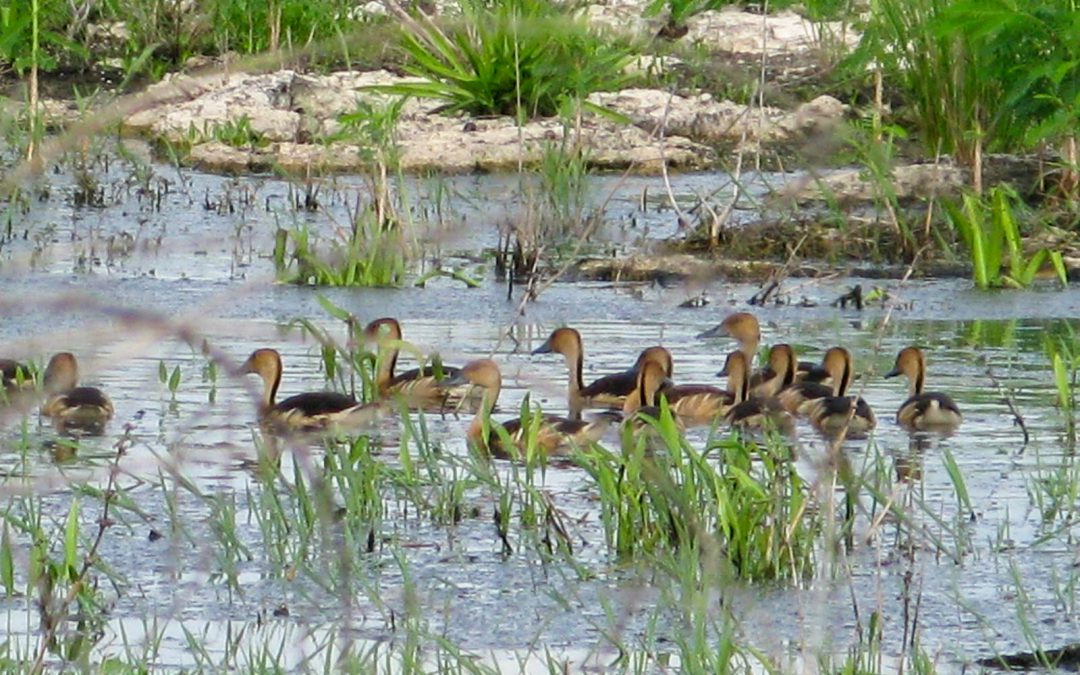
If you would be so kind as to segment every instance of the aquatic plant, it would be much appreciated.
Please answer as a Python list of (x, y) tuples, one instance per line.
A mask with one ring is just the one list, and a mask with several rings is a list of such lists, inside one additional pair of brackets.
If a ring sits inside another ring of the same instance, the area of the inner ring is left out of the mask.
[(366, 155), (367, 165), (361, 175), (367, 184), (366, 201), (359, 192), (351, 212), (351, 228), (335, 228), (335, 237), (323, 240), (325, 251), (319, 251), (311, 230), (306, 224), (278, 231), (273, 257), (279, 278), (292, 283), (335, 286), (396, 286), (403, 283), (409, 260), (417, 244), (412, 233), (416, 228), (406, 204), (405, 178), (401, 172), (395, 131), (404, 101), (400, 99), (381, 107), (361, 104), (354, 113), (342, 117), (343, 134), (361, 143)]
[(624, 432), (624, 446), (620, 454), (597, 451), (580, 456), (579, 461), (596, 482), (607, 542), (612, 551), (623, 557), (646, 556), (685, 549), (694, 552), (716, 578), (754, 580), (801, 578), (813, 572), (818, 535), (823, 530), (820, 510), (812, 506), (813, 498), (791, 461), (790, 448), (774, 437), (765, 445), (737, 436), (712, 439), (704, 452), (699, 452), (680, 434), (664, 400), (659, 419), (652, 423), (656, 438)]
[(390, 93), (445, 100), (449, 111), (483, 115), (511, 115), (522, 121), (537, 116), (554, 116), (568, 99), (584, 106), (583, 100), (593, 91), (617, 90), (630, 80), (624, 69), (632, 59), (630, 49), (611, 37), (598, 35), (580, 18), (572, 16), (557, 4), (539, 0), (504, 0), (493, 4), (472, 0), (460, 0), (461, 19), (443, 27), (423, 15), (413, 18), (399, 11), (399, 17), (405, 24), (401, 47), (407, 58), (406, 71), (428, 81), (373, 88)]
[[(1020, 201), (1013, 190), (1000, 186), (992, 189), (985, 200), (971, 193), (964, 194), (959, 205), (948, 201), (944, 202), (949, 222), (961, 236), (968, 250), (973, 270), (973, 279), (977, 288), (1006, 287), (1022, 288), (1031, 285), (1046, 264), (1051, 265), (1056, 276), (1063, 286), (1067, 284), (1067, 274), (1061, 252), (1042, 248), (1029, 255), (1025, 251), (1017, 220)], [(1007, 273), (1001, 270), (1007, 262)]]

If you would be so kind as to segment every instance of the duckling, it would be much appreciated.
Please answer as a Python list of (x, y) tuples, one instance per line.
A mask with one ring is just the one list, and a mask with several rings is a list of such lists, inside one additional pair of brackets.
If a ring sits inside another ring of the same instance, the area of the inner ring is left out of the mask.
[[(786, 411), (774, 395), (758, 393), (750, 389), (750, 380), (743, 375), (747, 369), (746, 363), (738, 364), (739, 359), (745, 361), (745, 355), (737, 351), (735, 361), (730, 358), (725, 369), (729, 382), (737, 391), (739, 402), (732, 406), (725, 415), (725, 421), (735, 427), (747, 429), (762, 429), (773, 428), (786, 435), (793, 435), (795, 427), (795, 418)], [(774, 369), (781, 386), (785, 383), (789, 385), (793, 383), (796, 364), (793, 350), (789, 345), (781, 344), (773, 347), (770, 353), (770, 368)], [(728, 371), (734, 365), (734, 372)]]
[(360, 404), (351, 396), (335, 391), (307, 392), (291, 396), (280, 402), (275, 402), (283, 370), (280, 354), (274, 349), (262, 348), (254, 351), (238, 370), (238, 374), (257, 374), (262, 380), (265, 388), (258, 409), (259, 422), (268, 432), (279, 435), (287, 435), (298, 432), (311, 432), (329, 430), (350, 430), (371, 424), (384, 411), (381, 403)]
[[(739, 350), (745, 354), (750, 365), (754, 364), (761, 340), (760, 323), (754, 314), (747, 312), (737, 312), (727, 316), (720, 324), (699, 334), (698, 338), (730, 337), (736, 341)], [(803, 361), (796, 361), (796, 379), (801, 380), (807, 378), (813, 381), (820, 381), (827, 376), (815, 363)], [(751, 391), (757, 390), (768, 378), (769, 373), (755, 373), (751, 382)], [(776, 392), (769, 392), (767, 387), (757, 392), (763, 395), (770, 395)]]
[(725, 415), (731, 407), (740, 402), (741, 388), (748, 373), (748, 362), (744, 353), (737, 350), (728, 355), (722, 373), (728, 375), (727, 389), (722, 389), (706, 385), (674, 385), (663, 390), (663, 394), (667, 397), (670, 409), (681, 418), (682, 422), (688, 426), (702, 426), (711, 424)]
[(821, 382), (808, 378), (792, 383), (777, 393), (777, 400), (788, 413), (799, 415), (806, 414), (806, 408), (809, 402), (830, 396), (840, 395), (841, 389), (846, 390), (852, 377), (849, 365), (851, 361), (850, 355), (845, 348), (837, 346), (827, 350), (818, 369), (827, 374), (827, 378)]
[(950, 432), (956, 429), (963, 421), (962, 414), (953, 400), (945, 394), (936, 392), (924, 392), (926, 369), (925, 355), (921, 349), (914, 346), (903, 348), (898, 354), (893, 369), (884, 375), (888, 378), (903, 375), (909, 379), (909, 397), (899, 408), (896, 417), (897, 423), (911, 431), (928, 430)]
[[(495, 428), (496, 422), (486, 423), (501, 391), (501, 373), (497, 364), (490, 359), (480, 359), (469, 362), (453, 377), (440, 382), (439, 386), (454, 387), (469, 384), (482, 387), (482, 402), (468, 429), (467, 438), (472, 446), (501, 459), (518, 459), (525, 448), (527, 441), (525, 435), (529, 430), (530, 421), (517, 418), (502, 422), (501, 426), (513, 447), (505, 447), (502, 435)], [(599, 439), (617, 415), (608, 414), (591, 421), (573, 420), (552, 415), (542, 415), (537, 432), (537, 445), (545, 451), (548, 456), (563, 454), (571, 447), (585, 445)]]
[(618, 409), (622, 407), (627, 397), (635, 391), (639, 370), (643, 362), (650, 359), (656, 359), (664, 366), (669, 378), (672, 371), (672, 362), (668, 351), (661, 347), (653, 347), (642, 351), (633, 367), (625, 371), (604, 376), (585, 386), (583, 378), (583, 359), (584, 351), (580, 334), (576, 329), (565, 327), (554, 330), (545, 342), (533, 351), (533, 355), (553, 353), (563, 354), (569, 371), (568, 399), (569, 419), (580, 419), (584, 408), (601, 408)]
[(847, 390), (853, 377), (853, 371), (851, 355), (846, 349), (838, 348), (842, 350), (844, 361), (844, 369), (839, 384), (835, 386), (836, 394), (815, 399), (806, 404), (805, 409), (812, 426), (824, 435), (831, 437), (843, 435), (849, 438), (857, 438), (865, 436), (869, 431), (876, 427), (876, 418), (869, 404), (861, 397), (847, 395)]
[(106, 424), (114, 414), (113, 404), (104, 392), (95, 387), (78, 387), (79, 374), (77, 361), (74, 355), (68, 352), (62, 352), (54, 355), (48, 363), (43, 377), (45, 391), (47, 398), (40, 411), (42, 416), (50, 418), (57, 429), (62, 432), (71, 431), (79, 431), (92, 434), (101, 434)]
[(402, 398), (408, 408), (414, 410), (441, 411), (462, 406), (470, 410), (477, 410), (481, 399), (479, 390), (474, 390), (472, 395), (468, 395), (471, 387), (448, 388), (437, 386), (440, 379), (451, 378), (461, 372), (459, 367), (441, 365), (441, 378), (437, 377), (434, 367), (427, 366), (396, 374), (394, 372), (402, 340), (400, 323), (394, 318), (385, 317), (372, 321), (363, 329), (366, 340), (378, 342), (387, 350), (376, 374), (376, 384), (381, 398)]

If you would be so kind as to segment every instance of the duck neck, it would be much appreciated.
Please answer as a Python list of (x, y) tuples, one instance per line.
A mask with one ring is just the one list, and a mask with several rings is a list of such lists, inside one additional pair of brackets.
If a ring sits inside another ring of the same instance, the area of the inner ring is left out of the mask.
[(391, 346), (387, 346), (383, 354), (383, 357), (379, 364), (378, 370), (376, 374), (376, 385), (380, 392), (384, 391), (393, 379), (396, 364), (399, 354), (399, 348), (395, 345)]
[(759, 346), (759, 338), (751, 337), (742, 341), (739, 346), (739, 350), (743, 352), (747, 359), (747, 363), (750, 368), (754, 367)]
[(490, 425), (494, 424), (490, 417), (492, 411), (497, 402), (501, 386), (497, 384), (493, 387), (485, 387), (482, 397), (481, 404), (470, 425), (467, 432), (467, 438), (471, 441), (487, 448), (488, 443), (484, 431), (484, 425), (486, 419), (490, 429)]
[(834, 383), (834, 396), (845, 396), (849, 387), (853, 377), (851, 360), (846, 358), (838, 381)]
[(276, 399), (276, 394), (279, 387), (282, 375), (282, 371), (281, 367), (277, 367), (265, 377), (263, 377), (264, 389), (262, 402), (264, 409), (269, 409), (273, 407)]
[(584, 389), (583, 374), (583, 350), (579, 348), (565, 354), (565, 359), (569, 374), (569, 381), (568, 386), (570, 399), (572, 399), (580, 395), (581, 390)]
[(781, 385), (781, 388), (785, 388), (791, 386), (795, 381), (798, 370), (798, 361), (795, 357), (788, 356)]
[(925, 384), (925, 370), (921, 366), (910, 381), (909, 392), (911, 396), (921, 395), (923, 393)]

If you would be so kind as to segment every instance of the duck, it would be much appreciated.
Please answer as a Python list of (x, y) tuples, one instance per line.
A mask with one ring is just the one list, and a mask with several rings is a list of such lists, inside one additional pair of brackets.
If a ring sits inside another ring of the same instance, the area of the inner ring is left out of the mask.
[(479, 409), (480, 395), (477, 389), (469, 396), (470, 387), (449, 388), (437, 386), (441, 379), (454, 377), (462, 369), (453, 366), (441, 365), (437, 368), (430, 365), (395, 374), (395, 369), (402, 341), (402, 330), (399, 322), (390, 316), (370, 321), (364, 329), (365, 340), (376, 342), (386, 350), (376, 372), (375, 382), (380, 398), (395, 398), (401, 400), (410, 410), (441, 411), (462, 406), (469, 410)]
[[(699, 334), (697, 338), (730, 337), (736, 341), (738, 349), (746, 355), (749, 364), (754, 364), (761, 340), (760, 323), (755, 315), (749, 312), (736, 312), (729, 315), (719, 324)], [(827, 373), (823, 372), (816, 363), (805, 361), (796, 361), (796, 379), (801, 380), (821, 381), (827, 377)], [(755, 390), (769, 377), (766, 372), (752, 374), (751, 390)], [(759, 392), (763, 395), (770, 395), (766, 389)]]
[(963, 420), (962, 413), (956, 404), (948, 395), (937, 392), (925, 392), (926, 363), (924, 351), (915, 346), (910, 346), (903, 349), (898, 353), (893, 369), (883, 376), (889, 378), (904, 375), (909, 379), (909, 397), (902, 403), (897, 412), (896, 420), (899, 425), (910, 431), (932, 431), (951, 432), (960, 426)]
[[(641, 426), (642, 419), (639, 415), (646, 415), (655, 419), (660, 418), (660, 408), (657, 397), (663, 395), (663, 391), (673, 386), (661, 361), (644, 361), (638, 371), (637, 388), (631, 395), (627, 396), (622, 409), (624, 424), (629, 424), (637, 428)], [(676, 415), (675, 420), (679, 424), (679, 419)]]
[(662, 347), (651, 347), (642, 351), (634, 365), (627, 370), (601, 377), (586, 386), (583, 379), (584, 348), (580, 333), (572, 327), (562, 327), (554, 330), (544, 342), (531, 353), (535, 355), (557, 353), (563, 355), (569, 372), (568, 397), (569, 419), (581, 419), (582, 410), (588, 408), (622, 409), (627, 397), (636, 391), (638, 375), (641, 366), (646, 360), (655, 359), (665, 367), (667, 377), (671, 377), (673, 364), (669, 352)]
[(263, 394), (258, 406), (258, 419), (264, 430), (276, 435), (290, 435), (296, 433), (354, 430), (371, 424), (383, 413), (383, 406), (380, 402), (365, 404), (358, 403), (352, 396), (337, 392), (328, 391), (299, 393), (280, 401), (274, 401), (281, 381), (283, 368), (280, 354), (273, 348), (261, 348), (255, 350), (239, 368), (237, 374), (256, 374), (263, 380)]
[(811, 424), (817, 431), (830, 438), (841, 436), (849, 438), (864, 438), (876, 425), (876, 417), (871, 407), (862, 397), (846, 395), (853, 376), (852, 358), (849, 351), (840, 346), (837, 353), (842, 355), (844, 367), (840, 382), (834, 385), (834, 394), (814, 399), (805, 404), (804, 408)]
[(836, 346), (826, 351), (818, 369), (827, 374), (827, 378), (822, 380), (805, 379), (791, 383), (777, 392), (777, 400), (785, 410), (794, 415), (804, 415), (809, 402), (830, 396), (837, 396), (849, 386), (852, 377), (850, 352), (844, 347)]
[(724, 417), (730, 408), (740, 402), (742, 379), (747, 376), (748, 362), (744, 353), (736, 349), (728, 355), (722, 373), (728, 375), (727, 388), (723, 389), (707, 385), (674, 385), (664, 389), (663, 393), (667, 398), (670, 408), (686, 426), (707, 426)]
[(106, 424), (114, 415), (114, 407), (108, 396), (98, 387), (78, 386), (79, 374), (77, 358), (71, 352), (60, 352), (50, 358), (43, 377), (46, 399), (40, 410), (40, 415), (51, 419), (55, 427), (61, 432), (76, 431), (95, 435), (103, 432)]
[(32, 387), (34, 380), (34, 372), (28, 365), (14, 360), (6, 359), (0, 359), (0, 389), (9, 392), (23, 388)]
[(753, 372), (746, 382), (747, 386), (746, 399), (752, 396), (763, 398), (772, 398), (782, 390), (795, 382), (797, 375), (798, 362), (795, 356), (794, 350), (789, 344), (781, 343), (770, 348), (768, 365), (763, 369)]
[[(730, 355), (723, 372), (728, 376), (730, 385), (736, 392), (737, 403), (730, 407), (724, 416), (724, 420), (733, 427), (743, 429), (775, 429), (786, 435), (793, 435), (795, 427), (795, 417), (780, 404), (775, 395), (758, 393), (750, 389), (750, 378), (745, 377), (749, 367), (744, 353), (737, 351)], [(788, 344), (780, 344), (773, 347), (770, 353), (770, 367), (774, 368), (780, 381), (790, 384), (794, 381), (795, 363), (793, 350)]]
[[(501, 371), (496, 362), (490, 359), (479, 359), (467, 363), (457, 374), (439, 383), (440, 387), (454, 387), (469, 385), (482, 387), (482, 402), (467, 431), (467, 438), (471, 446), (488, 455), (500, 459), (520, 459), (527, 447), (526, 433), (530, 431), (531, 420), (513, 419), (502, 422), (489, 421), (491, 411), (497, 403), (502, 387)], [(622, 415), (609, 413), (590, 421), (577, 420), (551, 415), (541, 415), (536, 437), (537, 447), (543, 450), (547, 456), (565, 455), (571, 447), (588, 445), (602, 437), (608, 426)]]

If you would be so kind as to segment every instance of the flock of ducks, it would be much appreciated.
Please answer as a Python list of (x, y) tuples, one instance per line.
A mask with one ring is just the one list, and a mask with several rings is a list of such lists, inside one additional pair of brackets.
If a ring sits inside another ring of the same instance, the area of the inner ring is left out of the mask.
[[(861, 397), (848, 393), (854, 374), (852, 354), (841, 346), (829, 348), (819, 364), (798, 361), (793, 347), (780, 343), (770, 348), (765, 368), (751, 370), (760, 345), (760, 325), (752, 314), (739, 311), (698, 337), (729, 337), (737, 342), (718, 375), (726, 378), (726, 387), (673, 382), (674, 360), (665, 347), (653, 346), (642, 351), (632, 367), (585, 384), (583, 377), (584, 351), (580, 333), (569, 326), (557, 329), (532, 354), (560, 354), (568, 370), (567, 416), (543, 415), (534, 428), (530, 420), (513, 419), (500, 422), (489, 420), (503, 387), (499, 365), (491, 359), (477, 359), (459, 368), (438, 364), (395, 373), (399, 352), (403, 344), (399, 321), (382, 317), (364, 328), (365, 341), (378, 346), (380, 356), (375, 378), (379, 401), (363, 404), (340, 392), (306, 392), (277, 401), (283, 368), (280, 355), (273, 348), (256, 349), (238, 370), (238, 374), (258, 374), (264, 385), (257, 416), (263, 428), (275, 434), (361, 428), (372, 423), (393, 401), (412, 410), (436, 411), (465, 408), (476, 412), (467, 433), (470, 443), (497, 457), (516, 456), (525, 443), (526, 432), (536, 433), (536, 444), (550, 454), (597, 440), (618, 420), (636, 432), (660, 416), (663, 401), (679, 428), (724, 424), (743, 429), (774, 429), (790, 436), (798, 418), (805, 418), (818, 431), (829, 437), (862, 437), (877, 425), (872, 407)], [(42, 377), (45, 400), (39, 412), (60, 430), (100, 433), (113, 415), (113, 404), (99, 388), (78, 386), (78, 364), (72, 353), (64, 352), (52, 356)], [(901, 350), (886, 377), (906, 376), (909, 394), (896, 413), (896, 422), (909, 431), (952, 432), (962, 423), (962, 414), (951, 398), (942, 393), (925, 391), (926, 365), (924, 353), (914, 345)], [(21, 363), (0, 359), (3, 389), (9, 394), (34, 385), (33, 371)], [(600, 409), (604, 412), (582, 419), (586, 409)]]

